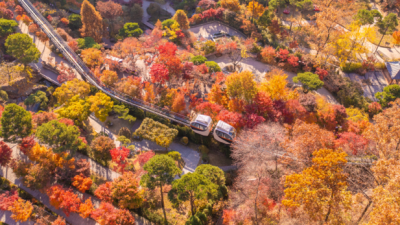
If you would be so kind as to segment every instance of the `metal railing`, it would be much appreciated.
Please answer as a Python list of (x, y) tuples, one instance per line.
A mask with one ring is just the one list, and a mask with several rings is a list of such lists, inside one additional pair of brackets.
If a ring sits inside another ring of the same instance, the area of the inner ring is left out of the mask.
[(190, 120), (187, 116), (167, 110), (150, 103), (145, 102), (141, 100), (127, 95), (123, 93), (113, 89), (105, 85), (100, 81), (96, 78), (92, 72), (80, 58), (55, 31), (53, 27), (37, 10), (29, 0), (18, 0), (21, 5), (25, 10), (32, 18), (49, 38), (52, 42), (72, 65), (83, 77), (87, 81), (102, 91), (106, 94), (118, 100), (127, 104), (132, 105), (139, 108), (170, 120), (187, 126), (190, 125)]

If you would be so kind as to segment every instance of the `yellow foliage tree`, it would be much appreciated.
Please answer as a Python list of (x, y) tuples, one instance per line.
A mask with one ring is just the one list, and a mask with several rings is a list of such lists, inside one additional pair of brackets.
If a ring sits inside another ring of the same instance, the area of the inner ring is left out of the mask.
[(154, 103), (155, 97), (154, 89), (154, 85), (149, 83), (150, 82), (145, 82), (144, 86), (145, 92), (143, 99), (145, 102)]
[(81, 99), (77, 94), (76, 96), (72, 97), (64, 106), (54, 111), (61, 117), (68, 118), (74, 120), (75, 124), (81, 124), (83, 120), (84, 121), (87, 120), (90, 114), (90, 105), (85, 99)]
[(226, 79), (227, 93), (229, 97), (234, 98), (242, 99), (248, 102), (251, 102), (252, 100), (258, 92), (257, 84), (255, 80), (254, 79), (254, 75), (249, 71), (244, 71), (240, 73), (233, 73), (229, 75)]
[(104, 70), (102, 74), (101, 73), (100, 81), (109, 86), (113, 86), (118, 80), (118, 76), (116, 72), (114, 71), (108, 70)]
[(26, 201), (22, 199), (18, 199), (18, 200), (14, 202), (12, 206), (10, 206), (8, 210), (10, 210), (12, 213), (11, 218), (15, 220), (17, 222), (23, 222), (27, 221), (30, 217), (32, 213), (33, 209), (32, 203), (28, 201)]
[(109, 112), (111, 112), (114, 105), (114, 103), (109, 96), (108, 96), (102, 92), (97, 92), (95, 96), (91, 96), (88, 98), (88, 102), (91, 104), (90, 111), (95, 113), (95, 116), (100, 119), (100, 121), (104, 122), (107, 118)]
[(348, 116), (347, 119), (350, 120), (354, 122), (365, 121), (369, 121), (369, 118), (367, 113), (362, 110), (358, 108), (350, 107), (351, 108), (346, 108), (346, 112)]
[(385, 186), (379, 186), (373, 190), (372, 200), (374, 204), (373, 210), (371, 212), (369, 217), (370, 219), (367, 225), (396, 224), (400, 224), (400, 218), (399, 213), (400, 209), (400, 205), (398, 204), (400, 200), (400, 176), (398, 175), (394, 179), (389, 181), (389, 183)]
[(221, 85), (218, 83), (214, 83), (209, 93), (208, 94), (207, 98), (209, 102), (221, 105), (225, 107), (226, 109), (228, 106), (229, 98), (226, 92), (227, 91), (222, 90)]
[(368, 53), (369, 49), (365, 46), (363, 44), (367, 38), (368, 39), (371, 40), (375, 38), (375, 31), (373, 27), (361, 27), (361, 21), (354, 21), (349, 27), (349, 31), (343, 33), (337, 38), (335, 42), (331, 43), (335, 51), (336, 55), (339, 59), (341, 66), (345, 66), (348, 61), (353, 60), (357, 60), (357, 55)]
[(95, 8), (88, 0), (84, 0), (81, 7), (81, 13), (82, 27), (80, 30), (82, 34), (82, 36), (87, 37), (92, 37), (95, 41), (99, 43), (102, 41), (103, 33), (103, 20), (99, 12), (97, 12)]
[(292, 91), (287, 88), (286, 86), (288, 82), (287, 83), (287, 78), (288, 76), (282, 70), (278, 69), (273, 69), (272, 71), (268, 72), (265, 76), (266, 79), (260, 84), (259, 88), (260, 90), (269, 94), (272, 100), (284, 100), (284, 101), (292, 99), (296, 99), (298, 98), (298, 94), (296, 90)]
[(171, 107), (173, 103), (175, 96), (177, 96), (178, 92), (178, 90), (173, 88), (165, 90), (164, 90), (161, 95), (160, 103), (164, 106)]
[(104, 59), (100, 50), (93, 48), (89, 48), (87, 49), (86, 49), (81, 52), (81, 56), (85, 64), (92, 68), (94, 68), (98, 66), (100, 66), (104, 63)]
[(176, 32), (179, 30), (180, 30), (180, 26), (178, 22), (176, 20), (170, 27), (166, 27), (164, 33), (163, 31), (163, 36), (165, 36), (169, 37), (169, 39), (173, 41), (174, 40), (178, 37), (177, 36)]
[(32, 147), (28, 154), (28, 158), (32, 161), (39, 163), (46, 167), (50, 171), (54, 171), (55, 167), (60, 167), (66, 166), (70, 169), (74, 169), (75, 167), (75, 163), (74, 165), (75, 160), (76, 159), (72, 158), (68, 160), (66, 159), (70, 157), (68, 153), (53, 153), (51, 148), (47, 148), (44, 146), (40, 146), (37, 142), (36, 145)]
[(190, 28), (189, 23), (190, 25), (188, 18), (186, 14), (183, 10), (177, 10), (175, 14), (175, 15), (171, 18), (177, 22), (182, 30), (186, 30)]
[(254, 0), (253, 0), (248, 4), (247, 9), (251, 14), (253, 18), (257, 19), (263, 14), (264, 10), (264, 9), (263, 5), (260, 4)]
[(221, 5), (222, 7), (230, 10), (236, 12), (240, 10), (240, 4), (238, 0), (221, 0)]
[(329, 149), (321, 149), (313, 153), (312, 166), (304, 170), (299, 174), (293, 174), (286, 177), (285, 184), (285, 198), (282, 202), (287, 208), (297, 208), (302, 207), (313, 221), (317, 221), (331, 224), (343, 224), (345, 219), (342, 213), (349, 210), (351, 206), (351, 193), (347, 189), (347, 174), (343, 172), (343, 168), (347, 162), (346, 158), (347, 154), (341, 151), (336, 151)]
[(63, 104), (73, 97), (77, 95), (82, 98), (84, 98), (89, 94), (90, 90), (90, 86), (87, 82), (80, 80), (76, 79), (62, 83), (61, 87), (56, 88), (56, 89), (53, 94), (56, 98), (59, 104)]
[(42, 162), (43, 160), (47, 160), (51, 158), (52, 158), (53, 154), (51, 150), (52, 149), (48, 149), (44, 146), (40, 146), (39, 143), (36, 143), (35, 146), (32, 147), (28, 154), (28, 158), (32, 161), (37, 162)]
[(178, 113), (186, 109), (186, 103), (184, 97), (185, 96), (181, 93), (176, 96), (175, 97), (172, 104), (171, 109), (173, 112), (177, 112)]

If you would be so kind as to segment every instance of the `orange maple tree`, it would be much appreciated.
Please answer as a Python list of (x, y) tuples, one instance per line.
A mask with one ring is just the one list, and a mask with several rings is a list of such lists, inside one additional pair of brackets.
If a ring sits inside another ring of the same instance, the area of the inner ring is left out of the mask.
[(91, 214), (94, 209), (94, 207), (92, 203), (91, 198), (88, 199), (83, 203), (79, 206), (79, 211), (78, 209), (79, 215), (83, 218), (88, 218)]
[(10, 210), (12, 213), (11, 218), (15, 220), (17, 222), (23, 222), (27, 221), (30, 217), (32, 213), (33, 209), (32, 203), (19, 198), (18, 200), (14, 201), (14, 203), (7, 209)]
[(82, 175), (84, 174), (78, 174), (80, 175), (76, 175), (72, 180), (72, 185), (77, 188), (80, 192), (84, 193), (87, 190), (89, 190), (92, 184), (92, 180), (89, 178)]

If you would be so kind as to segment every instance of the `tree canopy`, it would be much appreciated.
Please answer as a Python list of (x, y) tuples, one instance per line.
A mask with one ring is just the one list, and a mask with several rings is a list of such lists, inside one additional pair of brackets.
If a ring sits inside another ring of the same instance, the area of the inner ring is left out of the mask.
[(165, 210), (163, 193), (162, 188), (164, 185), (169, 184), (174, 180), (175, 176), (181, 174), (182, 172), (176, 165), (173, 159), (166, 155), (158, 155), (153, 157), (145, 164), (143, 168), (147, 173), (141, 177), (141, 185), (143, 185), (150, 189), (155, 189), (153, 188), (160, 187), (160, 192), (162, 205), (164, 216), (165, 221), (167, 221)]
[(68, 126), (55, 120), (53, 120), (38, 127), (36, 134), (37, 138), (41, 141), (47, 144), (54, 149), (52, 150), (57, 153), (69, 151), (71, 156), (76, 152), (76, 150), (84, 144), (80, 138), (79, 139), (80, 133), (79, 128), (73, 125)]
[(191, 214), (194, 215), (196, 214), (196, 209), (195, 200), (208, 199), (214, 199), (218, 197), (218, 185), (214, 184), (205, 176), (198, 173), (187, 173), (180, 178), (172, 182), (172, 190), (168, 194), (169, 200), (172, 202), (178, 202), (185, 201), (189, 200), (191, 207)]
[(143, 34), (143, 30), (139, 28), (139, 27), (138, 23), (134, 23), (130, 22), (129, 23), (125, 23), (123, 27), (119, 31), (119, 35), (123, 37), (138, 37)]
[(95, 41), (99, 43), (102, 41), (103, 33), (103, 20), (99, 12), (97, 12), (95, 8), (88, 0), (84, 0), (82, 3), (81, 10), (81, 15), (82, 27), (80, 30), (82, 34), (82, 36), (87, 37), (92, 37)]
[(400, 86), (396, 84), (394, 84), (384, 87), (383, 92), (377, 92), (375, 95), (382, 107), (384, 107), (388, 106), (389, 102), (393, 101), (398, 98), (400, 98)]
[(5, 44), (7, 51), (7, 53), (18, 59), (19, 61), (25, 65), (31, 62), (37, 62), (40, 56), (40, 52), (36, 47), (32, 40), (33, 39), (26, 34), (17, 33), (15, 34), (9, 35), (6, 40)]
[(308, 91), (318, 90), (320, 88), (324, 85), (324, 82), (319, 79), (319, 76), (313, 73), (309, 72), (304, 72), (306, 73), (298, 73), (296, 77), (293, 77), (293, 81), (296, 83), (301, 82), (304, 88)]
[(23, 138), (28, 136), (31, 134), (32, 126), (32, 115), (22, 107), (13, 103), (9, 104), (5, 107), (1, 117), (1, 134), (5, 141), (14, 141), (19, 138)]
[(1, 18), (0, 21), (0, 36), (3, 37), (4, 37), (14, 32), (15, 32), (15, 27), (19, 26), (18, 25), (16, 21), (12, 20), (5, 19)]
[(137, 135), (142, 137), (142, 138), (150, 140), (163, 147), (168, 148), (171, 143), (178, 133), (178, 130), (170, 128), (169, 127), (165, 125), (155, 121), (149, 118), (145, 118), (140, 126), (134, 133), (134, 135)]

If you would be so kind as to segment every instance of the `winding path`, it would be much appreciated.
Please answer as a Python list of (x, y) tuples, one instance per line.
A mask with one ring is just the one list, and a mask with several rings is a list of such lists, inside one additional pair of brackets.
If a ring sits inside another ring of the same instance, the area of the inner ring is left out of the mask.
[(86, 65), (65, 42), (53, 28), (49, 23), (37, 10), (32, 4), (29, 0), (18, 0), (20, 4), (31, 17), (39, 26), (46, 34), (50, 39), (54, 45), (58, 48), (65, 58), (70, 62), (72, 66), (78, 73), (82, 75), (82, 79), (90, 83), (103, 92), (108, 95), (120, 101), (125, 103), (153, 113), (160, 116), (170, 120), (181, 124), (187, 126), (190, 124), (190, 119), (183, 115), (169, 111), (164, 110), (159, 107), (135, 98), (130, 97), (122, 93), (115, 90), (109, 88), (103, 84), (93, 75), (91, 71)]

